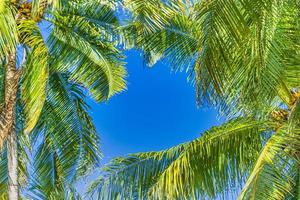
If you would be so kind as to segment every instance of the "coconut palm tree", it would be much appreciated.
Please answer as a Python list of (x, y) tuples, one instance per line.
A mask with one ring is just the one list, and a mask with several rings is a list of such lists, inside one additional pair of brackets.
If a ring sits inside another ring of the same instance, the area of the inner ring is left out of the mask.
[(299, 111), (299, 71), (300, 67), (299, 54), (300, 35), (299, 17), (299, 1), (265, 0), (212, 0), (190, 1), (173, 0), (169, 1), (149, 0), (126, 0), (125, 5), (133, 17), (123, 30), (127, 36), (129, 45), (133, 44), (143, 50), (145, 61), (151, 65), (162, 59), (171, 65), (174, 70), (187, 70), (191, 81), (196, 85), (197, 100), (201, 105), (209, 103), (218, 107), (227, 120), (223, 125), (211, 128), (194, 140), (163, 151), (132, 154), (126, 157), (114, 159), (102, 169), (102, 174), (91, 186), (89, 191), (98, 195), (99, 199), (192, 199), (233, 198), (237, 196), (241, 199), (299, 199), (299, 179)]
[[(87, 174), (90, 170), (99, 165), (99, 161), (101, 157), (101, 153), (99, 149), (99, 138), (91, 119), (87, 112), (89, 107), (85, 102), (86, 96), (83, 89), (80, 85), (71, 82), (65, 74), (53, 74), (49, 79), (49, 89), (44, 107), (37, 125), (30, 135), (24, 134), (22, 127), (22, 115), (17, 115), (17, 130), (19, 147), (18, 150), (19, 155), (18, 159), (19, 167), (19, 183), (22, 194), (34, 199), (49, 199), (54, 198), (59, 192), (60, 197), (71, 194), (74, 189), (72, 184), (81, 177)], [(0, 181), (1, 179), (0, 192), (1, 196), (7, 197), (7, 158), (4, 150), (1, 155), (0, 170), (1, 170)]]
[[(90, 120), (86, 113), (84, 99), (79, 100), (84, 87), (97, 102), (104, 101), (125, 88), (124, 78), (126, 74), (123, 65), (122, 56), (115, 46), (115, 29), (118, 23), (113, 11), (111, 3), (101, 4), (97, 1), (86, 2), (79, 0), (70, 1), (58, 0), (36, 0), (30, 1), (6, 0), (0, 2), (0, 39), (1, 77), (1, 103), (0, 144), (7, 143), (8, 185), (8, 199), (18, 199), (19, 194), (18, 171), (18, 155), (22, 150), (18, 151), (18, 144), (21, 140), (23, 134), (39, 132), (37, 139), (38, 143), (36, 166), (43, 167), (41, 159), (46, 157), (41, 152), (47, 152), (50, 159), (61, 162), (54, 170), (64, 167), (64, 176), (71, 176), (74, 167), (81, 169), (85, 165), (81, 159), (71, 159), (72, 155), (79, 153), (75, 158), (83, 156), (89, 152), (81, 149), (94, 148), (95, 137), (92, 141), (89, 137), (94, 137), (95, 133)], [(49, 36), (43, 29), (46, 25)], [(98, 156), (98, 154), (86, 156), (89, 157)], [(74, 137), (80, 138), (77, 142)], [(90, 127), (90, 131), (85, 127)], [(91, 162), (90, 158), (86, 162)], [(78, 133), (83, 129), (82, 133)]]

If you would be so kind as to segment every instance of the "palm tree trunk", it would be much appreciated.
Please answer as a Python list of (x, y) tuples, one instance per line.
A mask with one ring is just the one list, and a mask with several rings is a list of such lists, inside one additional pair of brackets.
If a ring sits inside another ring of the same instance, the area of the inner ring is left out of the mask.
[(8, 199), (11, 200), (18, 200), (19, 196), (18, 174), (18, 149), (17, 136), (15, 128), (12, 128), (9, 135), (8, 134), (7, 143), (7, 147), (8, 167)]
[(16, 53), (14, 52), (9, 54), (7, 61), (7, 64), (5, 70), (5, 94), (4, 105), (2, 111), (0, 115), (0, 145), (3, 146), (3, 142), (7, 139), (7, 147), (8, 169), (8, 194), (9, 200), (18, 200), (19, 195), (18, 176), (18, 165), (17, 138), (16, 131), (13, 125), (15, 122), (15, 112), (17, 96), (18, 85), (20, 73), (16, 68)]
[(4, 106), (2, 111), (0, 115), (0, 146), (3, 146), (3, 143), (7, 137), (13, 125), (14, 121), (15, 114), (16, 100), (18, 86), (19, 78), (19, 73), (15, 66), (16, 62), (16, 55), (15, 53), (11, 53), (8, 57), (8, 61), (5, 71), (6, 69), (5, 76), (5, 93)]

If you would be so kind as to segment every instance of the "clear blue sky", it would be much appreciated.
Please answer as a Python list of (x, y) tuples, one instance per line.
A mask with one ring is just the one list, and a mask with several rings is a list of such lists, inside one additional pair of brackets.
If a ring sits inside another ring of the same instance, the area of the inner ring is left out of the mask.
[[(126, 58), (128, 75), (127, 79), (128, 85), (128, 89), (122, 93), (113, 97), (106, 103), (97, 103), (90, 101), (92, 107), (91, 112), (94, 122), (102, 140), (101, 148), (104, 154), (103, 164), (107, 162), (112, 158), (116, 156), (123, 156), (129, 153), (148, 151), (161, 150), (199, 137), (202, 132), (214, 125), (220, 124), (217, 118), (217, 114), (216, 110), (207, 108), (197, 108), (195, 101), (195, 89), (187, 80), (188, 73), (182, 72), (172, 72), (170, 67), (160, 62), (151, 68), (145, 67), (139, 52), (133, 50), (126, 52), (127, 60)], [(45, 22), (40, 25), (44, 39), (49, 36), (49, 24)], [(121, 20), (125, 17), (120, 9), (117, 13)]]
[(145, 151), (161, 150), (198, 137), (200, 133), (214, 125), (219, 124), (216, 111), (208, 108), (197, 108), (195, 102), (195, 89), (191, 84), (187, 82), (187, 73), (183, 72), (171, 72), (171, 68), (161, 63), (156, 64), (153, 68), (144, 67), (142, 59), (138, 52), (133, 50), (127, 52), (127, 65), (128, 75), (127, 79), (128, 83), (128, 89), (122, 93), (113, 97), (108, 103), (97, 104), (91, 101), (92, 111), (91, 113), (97, 129), (100, 134), (102, 141), (101, 147), (104, 154), (103, 164), (113, 157), (118, 156), (123, 156), (129, 153)]
[[(217, 111), (211, 108), (197, 108), (195, 100), (195, 89), (191, 84), (187, 82), (187, 73), (183, 72), (171, 72), (171, 68), (161, 63), (157, 63), (153, 68), (144, 67), (142, 58), (138, 52), (131, 50), (126, 53), (127, 57), (126, 61), (128, 74), (127, 80), (128, 84), (128, 90), (113, 97), (106, 103), (96, 103), (90, 100), (91, 110), (91, 114), (98, 132), (101, 138), (101, 147), (104, 157), (101, 164), (103, 165), (113, 158), (120, 156), (125, 156), (130, 153), (162, 150), (196, 138), (207, 129), (221, 123), (217, 118)], [(78, 181), (77, 188), (79, 193), (83, 194), (87, 186), (98, 177), (100, 170), (95, 170), (91, 175)]]
[[(127, 56), (126, 63), (128, 74), (127, 80), (128, 84), (128, 89), (122, 93), (111, 98), (109, 102), (100, 104), (90, 100), (91, 112), (95, 125), (101, 137), (101, 148), (104, 155), (102, 162), (104, 164), (114, 157), (120, 156), (124, 156), (131, 153), (162, 150), (199, 137), (201, 133), (212, 126), (220, 124), (217, 118), (217, 113), (214, 109), (204, 108), (197, 108), (195, 101), (195, 89), (191, 84), (187, 82), (187, 73), (183, 72), (171, 72), (171, 68), (159, 62), (152, 68), (143, 67), (143, 59), (137, 51), (131, 50), (126, 53)], [(92, 175), (82, 180), (77, 184), (77, 188), (80, 193), (83, 193), (86, 186), (97, 177), (99, 171), (96, 170)], [(47, 38), (49, 34), (49, 23), (40, 24), (44, 38)]]
[[(214, 109), (204, 108), (197, 108), (195, 101), (195, 89), (187, 80), (188, 73), (182, 72), (172, 72), (170, 67), (160, 62), (151, 68), (145, 67), (139, 52), (132, 50), (126, 53), (126, 66), (128, 73), (127, 81), (128, 83), (127, 90), (113, 97), (106, 103), (99, 103), (89, 100), (91, 107), (91, 113), (95, 125), (101, 138), (101, 148), (104, 155), (102, 162), (104, 164), (114, 157), (120, 156), (124, 156), (131, 153), (162, 150), (199, 137), (201, 133), (212, 126), (220, 124), (217, 118), (217, 113)], [(94, 173), (78, 182), (77, 187), (78, 191), (83, 194), (87, 185), (98, 176), (99, 172), (97, 169)], [(49, 34), (49, 23), (40, 24), (44, 38), (47, 38)]]

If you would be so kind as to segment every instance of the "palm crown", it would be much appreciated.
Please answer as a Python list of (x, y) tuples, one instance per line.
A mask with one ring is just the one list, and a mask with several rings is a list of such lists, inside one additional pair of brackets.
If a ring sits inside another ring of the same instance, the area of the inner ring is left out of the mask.
[[(47, 1), (43, 0), (23, 1), (10, 1), (6, 0), (0, 2), (0, 38), (1, 78), (0, 103), (2, 107), (1, 118), (1, 126), (6, 127), (9, 121), (15, 121), (16, 126), (14, 128), (18, 134), (19, 147), (18, 151), (19, 169), (19, 184), (25, 188), (31, 188), (29, 197), (37, 199), (47, 199), (59, 197), (63, 194), (67, 198), (76, 197), (72, 183), (81, 176), (87, 174), (90, 168), (97, 166), (101, 157), (101, 153), (99, 149), (99, 138), (93, 125), (91, 117), (87, 113), (89, 108), (86, 102), (88, 92), (98, 102), (107, 100), (113, 95), (120, 92), (126, 88), (125, 80), (126, 72), (124, 67), (123, 56), (116, 46), (115, 38), (118, 37), (116, 30), (118, 22), (113, 9), (113, 4), (94, 1), (87, 2), (78, 0), (71, 1), (57, 0)], [(6, 150), (1, 155), (0, 192), (2, 196), (6, 194), (8, 180)], [(1, 143), (3, 143), (9, 133), (1, 132)], [(11, 99), (5, 99), (15, 95), (16, 105), (11, 105)], [(8, 120), (8, 110), (14, 116), (15, 120)], [(44, 26), (48, 27), (49, 35), (45, 35)], [(12, 77), (7, 76), (9, 71), (13, 72)]]
[[(7, 1), (1, 2), (1, 13), (2, 19), (1, 24), (2, 31), (0, 47), (2, 59), (5, 59), (9, 53), (15, 51), (18, 44), (24, 46), (24, 60), (19, 66), (22, 73), (22, 86), (21, 97), (24, 103), (24, 110), (27, 119), (25, 129), (28, 133), (33, 128), (37, 121), (46, 97), (46, 90), (49, 74), (56, 72), (67, 72), (70, 76), (70, 80), (77, 82), (81, 84), (90, 91), (91, 95), (98, 101), (106, 100), (112, 95), (121, 91), (125, 88), (124, 75), (125, 77), (125, 71), (123, 67), (122, 56), (113, 43), (114, 31), (118, 23), (113, 11), (108, 5), (101, 5), (96, 1), (85, 3), (78, 1), (52, 1), (48, 2), (36, 0), (28, 3), (18, 3), (18, 1), (14, 4)], [(39, 26), (40, 22), (50, 26), (51, 32), (45, 42)], [(93, 8), (98, 7), (96, 11)]]

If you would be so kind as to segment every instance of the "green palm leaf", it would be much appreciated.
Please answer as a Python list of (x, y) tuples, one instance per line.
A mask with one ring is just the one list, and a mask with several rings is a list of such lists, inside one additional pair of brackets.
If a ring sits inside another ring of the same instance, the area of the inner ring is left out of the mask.
[[(68, 81), (68, 77), (61, 74), (53, 74), (49, 81), (49, 90), (41, 118), (34, 131), (34, 137), (38, 148), (34, 157), (35, 162), (34, 165), (35, 170), (34, 183), (32, 187), (34, 195), (39, 199), (48, 198), (60, 191), (60, 193), (70, 191), (70, 185), (80, 177), (87, 174), (90, 170), (99, 165), (99, 160), (101, 157), (101, 153), (99, 149), (99, 137), (93, 125), (90, 117), (87, 113), (88, 108), (84, 100), (86, 97), (83, 92), (82, 88), (78, 85)], [(37, 139), (42, 136), (42, 143)]]
[(283, 127), (274, 135), (269, 139), (259, 157), (254, 168), (251, 173), (238, 199), (284, 199), (290, 195), (298, 183), (295, 180), (295, 175), (297, 174), (298, 168), (297, 164), (298, 160), (294, 158), (295, 152), (299, 152), (299, 145), (296, 141), (299, 136), (299, 129), (294, 129), (292, 134), (288, 134), (288, 127)]
[(89, 13), (83, 17), (76, 13), (80, 7), (70, 8), (75, 10), (73, 15), (70, 11), (67, 16), (63, 13), (56, 13), (54, 19), (49, 19), (55, 26), (48, 40), (49, 48), (52, 56), (55, 57), (55, 63), (57, 68), (62, 71), (71, 70), (71, 79), (82, 84), (87, 88), (88, 88), (93, 97), (98, 101), (106, 100), (114, 94), (121, 92), (126, 87), (124, 79), (126, 73), (123, 66), (122, 56), (118, 50), (110, 40), (112, 36), (109, 31), (103, 34), (103, 25), (99, 29), (99, 25), (104, 24), (106, 28), (108, 24), (112, 24), (112, 26), (116, 24), (116, 18), (111, 14), (111, 10), (99, 7), (98, 13)]
[(48, 76), (48, 50), (44, 42), (41, 34), (39, 28), (33, 20), (22, 20), (18, 26), (20, 37), (23, 43), (29, 46), (31, 49), (26, 59), (26, 63), (22, 71), (22, 95), (21, 97), (24, 103), (24, 111), (27, 118), (25, 128), (25, 132), (30, 132), (34, 127), (38, 120), (43, 107), (44, 102), (46, 97), (46, 91)]
[(2, 58), (7, 55), (8, 55), (9, 52), (13, 52), (16, 46), (18, 40), (17, 27), (15, 19), (15, 11), (14, 7), (10, 4), (8, 0), (4, 0), (0, 2), (0, 57)]
[(99, 199), (119, 198), (122, 199), (137, 199), (149, 197), (151, 199), (178, 199), (207, 197), (212, 198), (224, 193), (227, 189), (239, 187), (249, 171), (262, 146), (263, 137), (262, 133), (270, 128), (267, 124), (249, 119), (232, 120), (219, 127), (215, 127), (206, 132), (198, 139), (161, 152), (154, 152), (130, 155), (129, 157), (116, 159), (111, 162), (108, 166), (104, 168), (104, 177), (101, 177), (93, 186), (89, 191), (98, 191)]
[[(289, 90), (288, 76), (295, 78), (289, 80), (297, 81), (298, 60), (288, 56), (299, 51), (297, 44), (298, 38), (297, 8), (297, 2), (276, 0), (264, 1), (235, 0), (225, 1), (202, 1), (188, 2), (177, 0), (165, 2), (155, 1), (148, 3), (142, 0), (127, 0), (125, 6), (133, 17), (123, 30), (125, 37), (129, 38), (127, 42), (143, 50), (146, 62), (153, 64), (160, 59), (166, 59), (176, 71), (186, 69), (190, 73), (189, 78), (196, 85), (197, 101), (203, 104), (207, 102), (221, 107), (224, 112), (230, 117), (244, 113), (248, 114), (265, 109), (270, 103), (277, 104), (283, 100), (286, 104), (290, 104), (292, 97)], [(291, 42), (288, 46), (286, 42)], [(288, 34), (290, 37), (283, 36)]]
[[(114, 3), (101, 3), (97, 0), (87, 2), (80, 0), (69, 1), (59, 0), (7, 1), (0, 2), (0, 58), (1, 62), (0, 77), (0, 105), (4, 104), (1, 100), (6, 95), (4, 89), (8, 79), (2, 75), (5, 71), (4, 63), (8, 62), (6, 58), (10, 52), (16, 52), (18, 58), (24, 51), (22, 63), (14, 60), (10, 62), (12, 70), (17, 72), (12, 77), (21, 75), (17, 94), (12, 97), (17, 99), (19, 105), (15, 108), (14, 102), (12, 102), (11, 110), (16, 110), (9, 114), (18, 118), (17, 128), (21, 135), (28, 138), (21, 144), (26, 150), (20, 150), (20, 160), (28, 156), (33, 159), (33, 164), (22, 160), (19, 171), (34, 170), (33, 176), (22, 178), (31, 190), (29, 198), (45, 199), (70, 198), (78, 199), (80, 198), (72, 184), (97, 166), (101, 157), (101, 152), (99, 148), (99, 136), (96, 131), (91, 118), (88, 113), (89, 108), (86, 102), (87, 97), (85, 93), (87, 88), (96, 101), (105, 101), (115, 94), (123, 91), (126, 87), (125, 79), (126, 73), (123, 60), (124, 56), (118, 48), (116, 40), (119, 36), (116, 30), (119, 25), (115, 12)], [(1, 180), (7, 181), (7, 175), (6, 170), (2, 170), (0, 175)], [(44, 25), (50, 25), (50, 36), (45, 34)], [(1, 159), (1, 166), (5, 166), (7, 161)], [(8, 126), (14, 122), (12, 116)], [(22, 143), (21, 136), (17, 142)], [(31, 135), (22, 134), (31, 132)]]
[(300, 148), (299, 139), (299, 133), (298, 122), (300, 114), (300, 105), (297, 101), (293, 107), (288, 121), (284, 123), (278, 128), (276, 132), (266, 143), (247, 181), (238, 199), (265, 199), (272, 195), (272, 199), (283, 199), (291, 194), (297, 184), (295, 181), (295, 176), (298, 172), (299, 152)]

